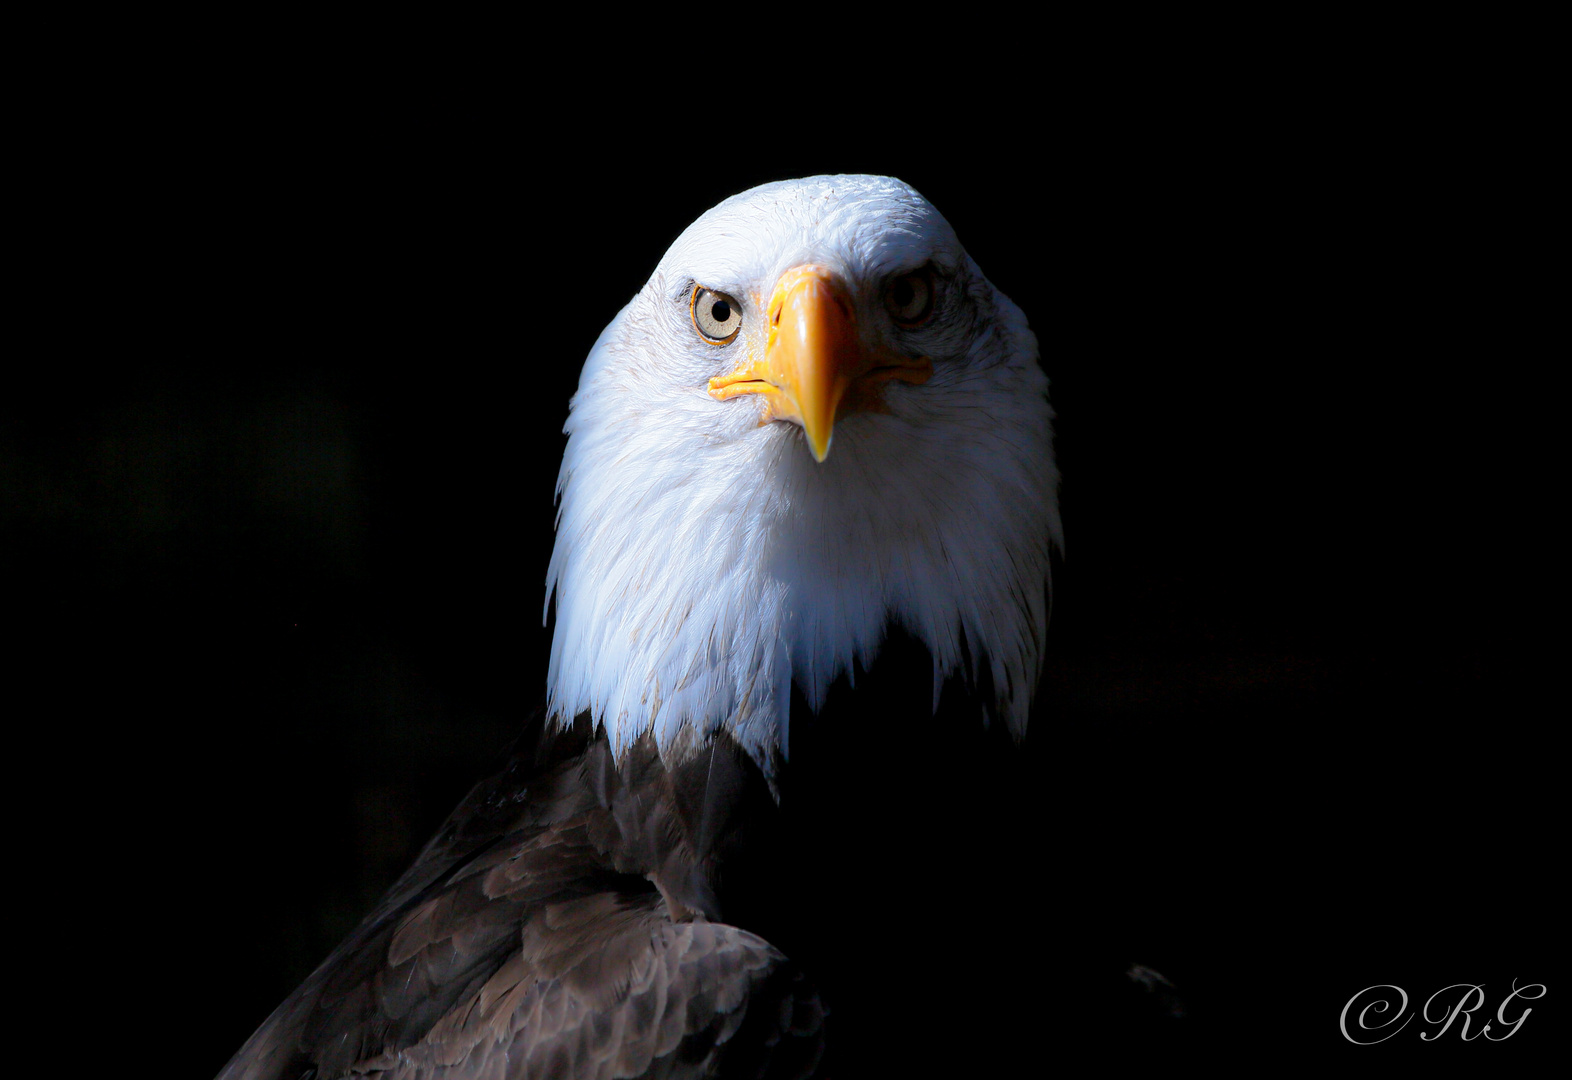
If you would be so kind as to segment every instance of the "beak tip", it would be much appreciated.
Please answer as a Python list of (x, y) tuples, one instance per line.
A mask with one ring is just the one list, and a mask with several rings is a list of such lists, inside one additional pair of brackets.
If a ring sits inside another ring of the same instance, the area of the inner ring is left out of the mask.
[(826, 438), (821, 446), (817, 439), (809, 437), (808, 442), (810, 451), (817, 462), (822, 464), (827, 458), (833, 438), (832, 434), (830, 437)]

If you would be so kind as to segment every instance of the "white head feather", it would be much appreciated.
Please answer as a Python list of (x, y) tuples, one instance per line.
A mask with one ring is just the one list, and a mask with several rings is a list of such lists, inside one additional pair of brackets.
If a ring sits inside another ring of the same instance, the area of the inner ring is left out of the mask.
[[(962, 634), (974, 664), (989, 667), (995, 711), (1021, 735), (1042, 661), (1051, 544), (1061, 543), (1046, 380), (1023, 312), (988, 283), (937, 211), (907, 184), (881, 177), (832, 175), (764, 185), (728, 199), (699, 218), (675, 241), (646, 285), (602, 333), (586, 362), (566, 427), (570, 436), (559, 479), (558, 534), (547, 578), (547, 606), (556, 592), (556, 622), (548, 679), (549, 712), (564, 723), (588, 709), (620, 753), (650, 730), (662, 749), (727, 728), (766, 770), (786, 747), (792, 681), (817, 711), (838, 675), (871, 665), (892, 623), (926, 644), (935, 660), (935, 703), (944, 678), (963, 675)], [(816, 462), (797, 423), (763, 423), (755, 399), (715, 400), (706, 384), (738, 362), (730, 349), (760, 347), (762, 302), (784, 271), (809, 262), (837, 270), (851, 288), (862, 332), (933, 358), (934, 373), (925, 385), (886, 384), (884, 413), (855, 413), (835, 421), (834, 452)], [(922, 331), (899, 331), (884, 308), (884, 283), (932, 263), (939, 283), (936, 317)], [(737, 297), (745, 310), (737, 343), (720, 350), (696, 334), (688, 304), (695, 284)]]

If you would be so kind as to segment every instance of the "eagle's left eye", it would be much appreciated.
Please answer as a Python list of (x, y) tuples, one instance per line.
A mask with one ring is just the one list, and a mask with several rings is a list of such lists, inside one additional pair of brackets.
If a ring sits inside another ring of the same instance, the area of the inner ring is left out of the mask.
[(925, 267), (919, 271), (897, 277), (890, 282), (886, 291), (886, 306), (897, 323), (904, 327), (914, 327), (926, 321), (932, 312), (935, 292), (931, 268)]
[(689, 304), (694, 327), (707, 342), (717, 345), (725, 345), (735, 338), (741, 324), (741, 309), (736, 300), (722, 293), (696, 286)]

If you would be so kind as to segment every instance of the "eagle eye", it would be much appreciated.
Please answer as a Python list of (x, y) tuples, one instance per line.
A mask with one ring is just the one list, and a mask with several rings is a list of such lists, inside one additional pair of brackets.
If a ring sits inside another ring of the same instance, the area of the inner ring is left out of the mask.
[(933, 310), (935, 291), (931, 267), (925, 267), (917, 271), (894, 278), (889, 284), (886, 291), (886, 306), (898, 325), (909, 328), (920, 325), (928, 319)]
[(737, 301), (722, 293), (696, 285), (690, 301), (690, 312), (695, 329), (709, 344), (722, 345), (730, 343), (735, 337), (741, 325), (741, 308)]

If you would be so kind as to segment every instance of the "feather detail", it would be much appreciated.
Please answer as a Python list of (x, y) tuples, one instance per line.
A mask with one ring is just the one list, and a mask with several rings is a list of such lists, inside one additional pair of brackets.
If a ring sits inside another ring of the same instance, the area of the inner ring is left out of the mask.
[[(590, 736), (587, 718), (567, 730), (550, 730), (539, 715), (507, 771), (475, 788), (414, 866), (349, 939), (253, 1036), (221, 1074), (221, 1080), (276, 1080), (303, 1075), (375, 1075), (387, 1080), (504, 1080), (521, 1075), (583, 1080), (651, 1074), (675, 1078), (723, 1075), (810, 1077), (823, 1051), (822, 1010), (815, 991), (777, 949), (753, 933), (715, 920), (708, 849), (735, 845), (743, 806), (770, 807), (762, 774), (733, 742), (716, 739), (703, 766), (676, 774), (665, 767), (648, 735), (615, 762), (604, 732)], [(657, 874), (693, 920), (676, 923), (645, 877)]]

